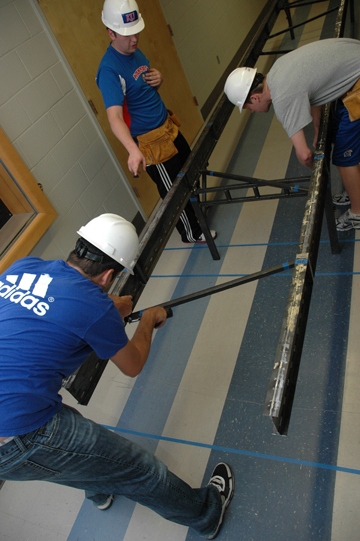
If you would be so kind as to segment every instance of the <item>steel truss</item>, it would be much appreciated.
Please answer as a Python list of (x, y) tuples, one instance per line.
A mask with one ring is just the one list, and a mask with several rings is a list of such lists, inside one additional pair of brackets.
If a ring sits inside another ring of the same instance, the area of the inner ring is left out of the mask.
[[(227, 204), (250, 202), (262, 200), (280, 199), (292, 197), (303, 197), (307, 195), (308, 191), (307, 187), (303, 187), (298, 183), (308, 182), (311, 177), (300, 177), (285, 179), (271, 180), (271, 181), (227, 173), (205, 170), (201, 172), (201, 187), (194, 191), (194, 196), (190, 198), (197, 218), (201, 226), (206, 226), (206, 212), (210, 207)], [(223, 185), (212, 187), (207, 187), (207, 176), (237, 181), (239, 184)], [(216, 245), (213, 243), (208, 245), (214, 261), (220, 258)], [(264, 186), (278, 188), (273, 194), (265, 193), (261, 194), (259, 188)], [(238, 192), (250, 188), (253, 190), (253, 195), (238, 196)], [(208, 194), (215, 194), (216, 198), (212, 199), (206, 199)]]
[[(206, 167), (210, 156), (232, 112), (234, 107), (223, 94), (209, 121), (204, 127), (199, 138), (188, 159), (167, 195), (159, 207), (153, 219), (147, 224), (141, 237), (139, 250), (133, 276), (126, 272), (116, 281), (110, 293), (117, 295), (132, 295), (135, 306), (162, 253), (182, 211), (190, 198), (193, 204), (211, 253), (214, 259), (220, 259), (215, 243), (212, 238), (199, 195), (216, 189), (206, 188), (202, 193), (199, 187), (200, 173), (207, 174)], [(339, 252), (330, 194), (325, 188), (329, 177), (329, 156), (330, 152), (327, 134), (330, 108), (325, 108), (322, 117), (319, 142), (317, 148), (315, 165), (311, 176), (305, 213), (290, 292), (281, 336), (289, 342), (289, 337), (284, 330), (288, 314), (302, 330), (301, 345), (294, 331), (289, 349), (295, 349), (294, 343), (301, 348), (305, 331), (308, 308), (304, 310), (304, 303), (308, 307), (310, 302), (313, 276), (315, 269), (321, 222), (326, 199), (326, 212), (333, 254)], [(279, 382), (275, 389), (271, 383), (272, 392), (268, 391), (264, 413), (272, 418), (277, 433), (286, 433), (291, 410), (288, 406), (284, 407), (285, 401), (292, 404), (300, 355), (291, 357), (291, 362), (287, 362), (283, 354), (281, 364), (282, 369), (277, 371), (276, 376)], [(265, 17), (250, 41), (239, 65), (253, 67), (262, 51), (281, 10), (285, 9), (289, 25), (288, 31), (293, 32), (288, 0), (269, 0)], [(80, 404), (84, 405), (88, 403), (107, 364), (107, 360), (101, 360), (93, 352), (78, 371), (65, 381), (64, 385)], [(282, 194), (273, 194), (277, 197), (297, 197), (306, 195), (306, 190), (297, 184), (305, 179), (285, 179), (269, 181), (234, 176), (230, 179), (253, 188), (255, 199), (272, 198), (260, 195), (259, 186), (270, 185), (283, 190)], [(337, 37), (342, 35), (348, 1), (353, 5), (353, 0), (341, 0), (336, 25)], [(302, 292), (303, 302), (301, 307), (289, 308), (295, 303), (291, 300), (300, 288)], [(226, 201), (217, 203), (239, 202), (241, 198), (232, 198), (230, 194), (231, 190), (229, 185), (224, 193)], [(224, 178), (225, 174), (212, 172), (212, 176), (220, 175)], [(268, 275), (266, 270), (261, 271), (264, 277)], [(297, 318), (293, 318), (296, 308), (298, 312)], [(278, 364), (275, 360), (273, 374)], [(206, 206), (215, 204), (207, 201)], [(234, 189), (240, 189), (238, 183)]]

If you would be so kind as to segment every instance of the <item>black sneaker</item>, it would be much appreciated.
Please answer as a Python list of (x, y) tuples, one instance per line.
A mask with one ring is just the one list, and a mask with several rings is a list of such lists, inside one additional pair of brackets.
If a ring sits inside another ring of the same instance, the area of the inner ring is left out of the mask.
[(110, 495), (104, 504), (98, 505), (96, 505), (97, 508), (101, 510), (106, 510), (110, 508), (112, 504), (114, 499), (114, 495)]
[(208, 485), (212, 485), (216, 487), (219, 492), (221, 496), (222, 502), (222, 510), (221, 514), (215, 533), (206, 539), (214, 539), (218, 535), (223, 519), (225, 511), (231, 500), (233, 496), (234, 492), (234, 478), (233, 473), (229, 465), (225, 463), (219, 463), (214, 469), (212, 474)]

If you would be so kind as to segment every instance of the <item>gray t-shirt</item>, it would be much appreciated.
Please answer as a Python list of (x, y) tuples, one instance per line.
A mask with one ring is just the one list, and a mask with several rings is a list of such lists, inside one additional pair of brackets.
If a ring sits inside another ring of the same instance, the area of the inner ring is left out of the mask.
[(333, 38), (319, 41), (305, 45), (279, 58), (270, 70), (266, 79), (270, 91), (275, 113), (290, 138), (312, 121), (311, 107), (329, 103), (340, 97), (351, 88), (360, 77), (360, 41), (346, 38)]

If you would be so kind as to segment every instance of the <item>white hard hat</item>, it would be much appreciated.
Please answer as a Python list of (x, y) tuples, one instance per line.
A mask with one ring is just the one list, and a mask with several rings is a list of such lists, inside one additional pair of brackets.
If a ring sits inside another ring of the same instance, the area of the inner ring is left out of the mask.
[(225, 84), (224, 91), (228, 98), (230, 102), (239, 107), (240, 112), (241, 112), (255, 77), (257, 70), (256, 68), (240, 67), (231, 72), (227, 79)]
[(84, 226), (81, 227), (77, 233), (86, 240), (123, 266), (128, 271), (133, 274), (133, 268), (138, 250), (139, 246), (138, 236), (134, 225), (118, 215), (108, 213), (99, 216), (93, 219)]
[(135, 0), (105, 0), (102, 13), (102, 21), (105, 26), (115, 32), (123, 36), (127, 36), (136, 34), (144, 30), (145, 24), (139, 12), (139, 8)]

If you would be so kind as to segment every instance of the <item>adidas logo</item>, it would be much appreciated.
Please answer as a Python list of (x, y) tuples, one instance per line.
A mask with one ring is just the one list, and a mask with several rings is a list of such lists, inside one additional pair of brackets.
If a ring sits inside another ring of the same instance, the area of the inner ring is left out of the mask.
[[(41, 274), (39, 278), (36, 281), (37, 275), (35, 274), (25, 273), (20, 277), (20, 281), (18, 283), (19, 275), (6, 275), (6, 283), (0, 281), (0, 296), (8, 300), (13, 303), (18, 304), (27, 309), (32, 311), (39, 316), (44, 316), (49, 309), (49, 304), (40, 300), (40, 298), (44, 299), (47, 293), (48, 287), (53, 278), (47, 274)], [(51, 302), (54, 299), (50, 298)]]

